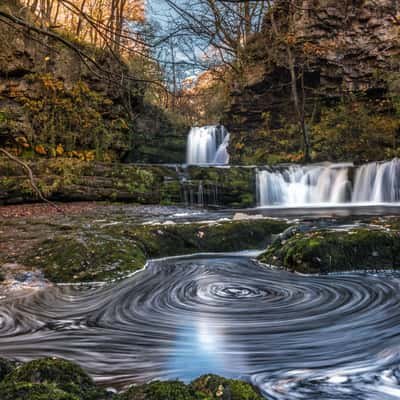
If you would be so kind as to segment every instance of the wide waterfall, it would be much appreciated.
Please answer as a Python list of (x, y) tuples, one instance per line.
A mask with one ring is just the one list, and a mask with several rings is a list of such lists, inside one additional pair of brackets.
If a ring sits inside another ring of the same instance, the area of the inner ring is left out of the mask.
[(393, 159), (392, 161), (381, 163), (371, 163), (357, 167), (350, 164), (337, 164), (315, 165), (282, 167), (277, 169), (261, 170), (257, 171), (257, 186), (258, 202), (260, 206), (283, 206), (353, 203), (391, 203), (400, 202), (400, 159)]
[(187, 148), (187, 164), (229, 164), (229, 155), (227, 149), (229, 142), (229, 134), (224, 126), (219, 125), (216, 126), (192, 127), (188, 135)]

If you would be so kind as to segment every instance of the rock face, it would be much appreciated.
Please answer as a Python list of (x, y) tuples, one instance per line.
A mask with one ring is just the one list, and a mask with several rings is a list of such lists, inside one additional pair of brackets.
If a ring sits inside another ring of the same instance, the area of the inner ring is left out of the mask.
[[(24, 152), (33, 150), (37, 145), (44, 145), (48, 155), (60, 142), (65, 150), (96, 150), (97, 153), (109, 151), (114, 158), (138, 162), (162, 162), (169, 163), (183, 161), (187, 128), (172, 122), (162, 110), (144, 101), (145, 85), (132, 77), (121, 82), (121, 76), (132, 76), (126, 64), (106, 51), (92, 47), (84, 43), (78, 43), (59, 32), (52, 32), (68, 42), (70, 46), (65, 45), (59, 40), (28, 29), (2, 18), (0, 22), (0, 145), (15, 145), (14, 140), (21, 137), (31, 146)], [(25, 16), (18, 3), (8, 0), (0, 4), (0, 9), (9, 14), (17, 15), (29, 24), (33, 23), (29, 16)]]
[[(178, 204), (204, 206), (218, 206), (222, 205), (233, 208), (242, 208), (256, 206), (255, 169), (245, 168), (219, 168), (209, 167), (205, 168), (193, 166), (179, 169), (174, 166), (138, 165), (92, 162), (58, 158), (38, 161), (30, 163), (38, 185), (47, 198), (57, 201), (115, 201), (142, 204), (160, 204), (167, 205)], [(26, 202), (34, 202), (38, 200), (30, 185), (24, 171), (14, 163), (0, 160), (0, 204), (20, 204)]]
[(355, 228), (347, 231), (341, 230), (326, 230), (322, 229), (296, 233), (288, 239), (282, 238), (270, 246), (259, 258), (262, 262), (302, 273), (327, 273), (340, 271), (369, 270), (396, 270), (400, 268), (400, 239), (396, 226), (392, 230), (386, 229)]
[[(305, 109), (306, 117), (315, 117), (319, 104), (333, 104), (344, 95), (364, 93), (371, 98), (379, 97), (387, 89), (383, 79), (387, 74), (399, 71), (400, 46), (398, 13), (400, 4), (395, 0), (336, 1), (332, 0), (293, 0), (275, 2), (274, 10), (266, 14), (262, 34), (254, 38), (248, 46), (250, 61), (244, 74), (246, 82), (243, 87), (233, 89), (231, 95), (231, 105), (226, 115), (225, 123), (231, 133), (230, 161), (241, 162), (245, 160), (243, 148), (250, 147), (249, 154), (253, 153), (261, 146), (268, 146), (268, 134), (253, 134), (257, 132), (281, 128), (288, 122), (294, 122), (295, 118), (290, 85), (291, 81), (286, 46), (292, 50), (298, 79), (297, 84), (301, 98), (304, 87)], [(279, 37), (274, 33), (271, 21), (272, 12), (277, 26)]]

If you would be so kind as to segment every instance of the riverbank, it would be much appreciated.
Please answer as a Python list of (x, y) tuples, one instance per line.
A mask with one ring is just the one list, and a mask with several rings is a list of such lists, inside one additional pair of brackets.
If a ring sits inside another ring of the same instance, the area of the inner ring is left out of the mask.
[(378, 269), (396, 269), (400, 267), (400, 254), (399, 217), (349, 216), (318, 216), (286, 219), (265, 217), (260, 213), (217, 212), (168, 206), (135, 206), (85, 202), (60, 205), (65, 213), (60, 213), (50, 206), (38, 204), (0, 207), (0, 234), (0, 263), (3, 294), (11, 291), (41, 288), (53, 283), (104, 282), (122, 278), (143, 267), (148, 259), (206, 252), (235, 252), (245, 250), (267, 250), (260, 257), (260, 262), (304, 273), (321, 273), (352, 270)]
[(145, 384), (135, 385), (120, 393), (102, 388), (94, 383), (91, 377), (79, 366), (64, 359), (52, 358), (39, 359), (23, 364), (0, 358), (0, 391), (2, 400), (119, 400), (202, 400), (207, 399), (211, 400), (225, 398), (241, 400), (263, 400), (257, 388), (243, 381), (228, 379), (214, 375), (204, 375), (187, 384), (177, 380), (165, 381), (155, 381)]

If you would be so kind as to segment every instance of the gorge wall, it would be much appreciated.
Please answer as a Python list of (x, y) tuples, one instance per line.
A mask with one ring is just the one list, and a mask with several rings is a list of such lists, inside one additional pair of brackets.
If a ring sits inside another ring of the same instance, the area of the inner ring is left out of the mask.
[[(334, 135), (328, 128), (333, 128), (340, 123), (325, 109), (337, 107), (344, 115), (341, 120), (360, 117), (355, 127), (354, 122), (343, 128), (343, 135), (355, 136), (351, 146), (362, 149), (373, 145), (375, 153), (366, 151), (355, 154), (356, 162), (388, 157), (384, 150), (397, 151), (398, 147), (399, 126), (395, 121), (398, 116), (398, 81), (400, 50), (399, 27), (399, 3), (395, 0), (336, 1), (330, 0), (284, 0), (275, 2), (273, 10), (266, 14), (262, 34), (255, 36), (248, 46), (249, 57), (244, 71), (244, 84), (233, 88), (231, 94), (231, 104), (226, 114), (225, 122), (232, 136), (230, 151), (232, 161), (239, 163), (271, 163), (282, 161), (298, 161), (294, 159), (286, 158), (282, 154), (298, 152), (301, 146), (292, 99), (291, 80), (287, 48), (292, 51), (295, 67), (300, 100), (304, 105), (306, 119), (315, 150), (314, 159), (336, 160), (346, 158), (346, 154), (336, 154), (335, 143), (325, 136)], [(378, 136), (374, 130), (374, 122), (378, 132), (385, 132), (386, 136), (370, 141), (366, 129), (371, 129), (370, 136)], [(371, 115), (372, 108), (376, 117), (374, 121), (365, 122)], [(272, 21), (276, 24), (275, 32)], [(361, 110), (367, 117), (361, 115)]]
[[(110, 52), (82, 43), (62, 32), (55, 30), (41, 32), (33, 17), (26, 12), (17, 1), (7, 0), (0, 5), (0, 11), (17, 18), (16, 22), (0, 14), (0, 146), (17, 147), (17, 151), (29, 157), (30, 153), (47, 157), (75, 152), (80, 158), (122, 159), (146, 162), (183, 162), (187, 127), (176, 126), (160, 108), (147, 104), (144, 98), (146, 83), (134, 77), (125, 59), (113, 56)], [(163, 151), (155, 151), (155, 143), (162, 147)], [(120, 76), (131, 77), (121, 80)]]

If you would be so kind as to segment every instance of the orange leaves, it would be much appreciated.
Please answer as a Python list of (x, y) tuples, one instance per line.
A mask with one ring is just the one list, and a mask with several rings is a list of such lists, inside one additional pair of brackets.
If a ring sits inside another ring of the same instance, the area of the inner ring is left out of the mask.
[(303, 50), (306, 54), (314, 56), (322, 56), (326, 53), (325, 49), (320, 46), (317, 45), (309, 42), (305, 42), (303, 45)]
[(237, 143), (235, 144), (235, 148), (237, 151), (241, 151), (245, 146), (246, 145), (242, 142)]
[(17, 143), (24, 148), (29, 148), (30, 146), (30, 145), (25, 137), (21, 136), (22, 137), (17, 137), (16, 140)]
[(43, 145), (36, 145), (34, 149), (37, 154), (43, 155), (47, 155), (47, 151)]

